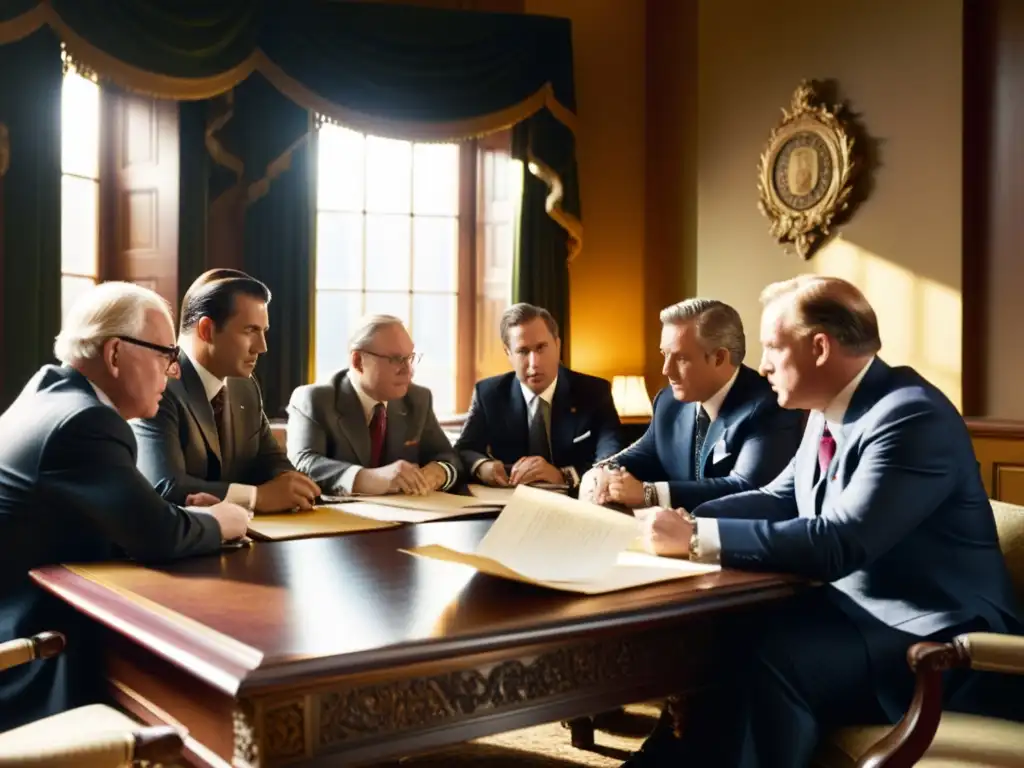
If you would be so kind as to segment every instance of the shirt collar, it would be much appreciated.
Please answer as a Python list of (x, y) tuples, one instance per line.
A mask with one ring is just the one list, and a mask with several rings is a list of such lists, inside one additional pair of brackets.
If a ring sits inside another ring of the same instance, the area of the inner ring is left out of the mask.
[(191, 344), (187, 341), (187, 337), (183, 337), (180, 341), (180, 347), (198, 374), (202, 383), (207, 400), (212, 400), (225, 385), (225, 380), (219, 379), (210, 372), (197, 361), (191, 348)]
[(358, 373), (352, 369), (348, 369), (347, 377), (356, 393), (362, 407), (367, 425), (370, 423), (374, 409), (379, 404), (386, 406), (386, 403), (376, 400), (367, 394), (361, 386)]
[(96, 384), (86, 377), (90, 385), (93, 389), (100, 402), (116, 411), (117, 409), (112, 401)]
[(520, 383), (524, 398), (528, 406), (532, 407), (534, 403), (534, 398), (538, 397), (546, 402), (550, 406), (553, 400), (553, 396), (558, 382), (558, 377), (556, 376), (546, 389), (537, 395), (522, 382)]
[(734, 373), (726, 383), (710, 398), (706, 402), (698, 403), (699, 407), (703, 407), (709, 418), (709, 423), (713, 423), (719, 415), (722, 404), (733, 386), (737, 378), (740, 369), (738, 365)]
[(829, 425), (830, 431), (834, 434), (841, 432), (844, 417), (855, 392), (874, 360), (873, 356), (862, 369), (835, 397), (823, 411), (824, 418)]

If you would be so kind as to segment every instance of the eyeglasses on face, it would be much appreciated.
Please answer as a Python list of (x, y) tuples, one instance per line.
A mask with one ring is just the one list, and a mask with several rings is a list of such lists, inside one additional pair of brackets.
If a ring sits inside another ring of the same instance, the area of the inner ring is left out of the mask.
[(171, 375), (178, 365), (179, 359), (180, 347), (176, 346), (166, 346), (124, 335), (117, 335), (117, 339), (134, 345), (155, 351), (168, 360), (168, 365), (166, 371), (166, 375)]
[(422, 353), (413, 353), (409, 355), (385, 355), (366, 350), (357, 350), (363, 353), (381, 359), (385, 360), (397, 367), (401, 367), (405, 365), (414, 366), (422, 359)]

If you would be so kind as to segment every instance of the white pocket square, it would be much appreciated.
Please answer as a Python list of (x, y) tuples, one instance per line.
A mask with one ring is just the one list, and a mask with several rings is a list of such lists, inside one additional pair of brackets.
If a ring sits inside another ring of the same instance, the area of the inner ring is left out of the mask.
[(573, 439), (573, 444), (578, 443), (591, 436), (591, 431), (588, 430), (581, 435)]
[(732, 455), (731, 454), (726, 447), (724, 440), (720, 440), (714, 447), (712, 455), (712, 463), (718, 463)]

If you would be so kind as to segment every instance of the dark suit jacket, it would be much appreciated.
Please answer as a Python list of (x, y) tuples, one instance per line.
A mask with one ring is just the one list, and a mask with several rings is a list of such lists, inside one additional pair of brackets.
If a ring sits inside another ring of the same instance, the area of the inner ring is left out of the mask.
[(169, 381), (157, 414), (153, 419), (132, 421), (139, 446), (138, 467), (162, 496), (175, 503), (183, 504), (190, 493), (207, 492), (223, 500), (231, 483), (260, 485), (287, 471), (294, 469), (271, 432), (268, 420), (263, 410), (260, 390), (254, 379), (235, 377), (227, 379), (226, 433), (232, 437), (221, 446), (212, 408), (198, 373), (186, 355), (180, 354), (181, 378)]
[(778, 406), (776, 396), (767, 381), (750, 368), (741, 366), (733, 385), (722, 403), (718, 416), (709, 428), (700, 459), (702, 477), (694, 477), (694, 432), (696, 420), (696, 404), (676, 401), (668, 387), (660, 391), (655, 399), (651, 424), (641, 439), (616, 457), (615, 461), (640, 480), (649, 482), (668, 481), (672, 505), (690, 510), (703, 502), (730, 494), (758, 488), (774, 479), (789, 463), (801, 440), (802, 414), (798, 411), (786, 411)]
[[(335, 373), (329, 382), (298, 387), (293, 393), (288, 408), (287, 448), (289, 457), (299, 470), (309, 475), (326, 493), (336, 489), (343, 474), (353, 466), (368, 467), (371, 459), (370, 435), (362, 405), (348, 374), (348, 368)], [(381, 461), (382, 466), (402, 459), (421, 466), (437, 461), (449, 464), (457, 472), (452, 484), (458, 482), (459, 463), (449, 440), (441, 428), (433, 411), (432, 396), (429, 389), (412, 384), (404, 398), (387, 403), (387, 427)]]
[(69, 648), (62, 658), (32, 663), (0, 672), (0, 731), (81, 703), (95, 693), (83, 676), (97, 667), (96, 658), (83, 658), (89, 646), (87, 625), (76, 623), (75, 613), (31, 584), (28, 570), (50, 564), (104, 561), (126, 556), (150, 563), (220, 551), (221, 531), (214, 517), (185, 510), (162, 499), (136, 468), (136, 442), (130, 428), (115, 410), (101, 403), (86, 378), (72, 369), (47, 365), (33, 377), (0, 421), (0, 642), (50, 629), (68, 631)]
[[(829, 583), (829, 596), (861, 627), (867, 647), (880, 670), (887, 663), (880, 643), (886, 634), (872, 631), (880, 624), (920, 638), (979, 619), (993, 632), (1020, 631), (1018, 608), (998, 541), (994, 520), (965, 423), (948, 398), (909, 367), (892, 368), (876, 358), (858, 386), (845, 415), (837, 452), (824, 477), (818, 469), (818, 446), (823, 426), (822, 414), (812, 413), (796, 456), (785, 472), (765, 488), (708, 502), (694, 510), (696, 516), (718, 518), (722, 566), (791, 572)], [(887, 696), (883, 681), (881, 702), (896, 717), (901, 703)], [(901, 663), (908, 642), (896, 656)]]
[[(550, 433), (553, 465), (562, 468), (573, 467), (580, 476), (598, 460), (616, 453), (621, 447), (620, 424), (607, 380), (579, 373), (560, 366), (552, 403)], [(455, 447), (468, 473), (479, 460), (494, 458), (510, 465), (528, 453), (528, 409), (521, 385), (513, 371), (477, 382), (465, 425)]]

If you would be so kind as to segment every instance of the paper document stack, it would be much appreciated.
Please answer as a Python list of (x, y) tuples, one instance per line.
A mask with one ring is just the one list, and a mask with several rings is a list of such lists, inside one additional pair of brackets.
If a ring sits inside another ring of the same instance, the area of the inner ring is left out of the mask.
[(464, 564), (491, 575), (565, 591), (587, 594), (598, 594), (718, 571), (720, 566), (655, 556), (630, 550), (638, 535), (638, 522), (634, 517), (558, 494), (520, 485), (474, 552), (461, 552), (437, 544), (402, 550), (421, 557)]

